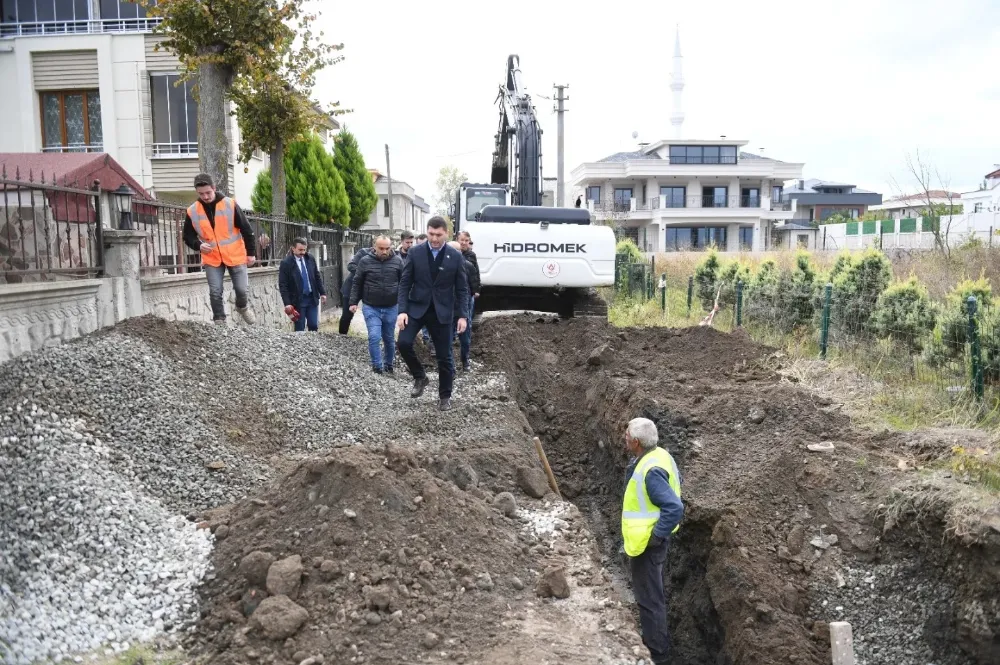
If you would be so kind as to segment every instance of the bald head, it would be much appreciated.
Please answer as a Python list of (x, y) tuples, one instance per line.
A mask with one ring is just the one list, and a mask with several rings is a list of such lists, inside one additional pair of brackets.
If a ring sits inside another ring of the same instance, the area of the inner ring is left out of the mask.
[(449, 247), (450, 247), (459, 251), (461, 251), (461, 244), (457, 241), (451, 241), (447, 243)]

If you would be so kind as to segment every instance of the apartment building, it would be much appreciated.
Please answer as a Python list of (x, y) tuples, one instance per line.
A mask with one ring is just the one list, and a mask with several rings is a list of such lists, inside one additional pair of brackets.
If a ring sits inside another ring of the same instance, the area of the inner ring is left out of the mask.
[(415, 192), (414, 188), (404, 181), (393, 179), (391, 200), (389, 196), (389, 178), (374, 169), (370, 169), (379, 201), (366, 224), (360, 228), (366, 231), (383, 231), (394, 235), (403, 230), (410, 230), (417, 234), (424, 232), (430, 211), (429, 205)]
[(572, 201), (581, 194), (595, 219), (614, 225), (620, 233), (634, 240), (646, 252), (697, 250), (712, 246), (728, 251), (751, 250), (760, 251), (773, 246), (773, 230), (777, 222), (793, 219), (796, 203), (783, 195), (784, 181), (801, 178), (803, 164), (776, 160), (740, 150), (749, 142), (722, 138), (717, 140), (669, 139), (641, 145), (637, 151), (617, 153), (596, 161), (581, 164), (572, 171)]
[(882, 204), (882, 194), (859, 188), (852, 184), (841, 183), (816, 179), (796, 180), (783, 191), (785, 199), (796, 201), (796, 213), (792, 219), (797, 224), (811, 223), (821, 223), (836, 215), (854, 219), (860, 218), (872, 207)]
[[(0, 152), (106, 152), (148, 191), (161, 200), (191, 201), (193, 176), (199, 171), (197, 137), (198, 111), (191, 82), (180, 83), (181, 64), (171, 53), (155, 48), (161, 39), (151, 33), (157, 21), (147, 16), (143, 6), (122, 0), (0, 0), (0, 88), (5, 96), (0, 108)], [(267, 157), (259, 152), (246, 164), (229, 163), (229, 176), (235, 200), (249, 209), (250, 194), (258, 173), (267, 167)], [(239, 139), (237, 123), (230, 116), (228, 131), (235, 155)]]

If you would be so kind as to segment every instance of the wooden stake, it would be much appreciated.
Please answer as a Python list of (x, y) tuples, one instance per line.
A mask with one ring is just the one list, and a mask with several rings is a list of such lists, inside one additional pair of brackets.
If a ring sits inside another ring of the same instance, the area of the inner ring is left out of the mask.
[(542, 464), (548, 479), (549, 486), (559, 498), (561, 501), (563, 498), (560, 492), (552, 471), (548, 462), (540, 440), (537, 436), (533, 439), (537, 453)]

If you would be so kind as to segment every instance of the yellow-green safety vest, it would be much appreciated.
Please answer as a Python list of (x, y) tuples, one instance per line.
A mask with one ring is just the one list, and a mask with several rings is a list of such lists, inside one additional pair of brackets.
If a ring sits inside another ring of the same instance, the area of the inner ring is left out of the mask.
[[(645, 479), (647, 472), (653, 468), (662, 468), (667, 472), (669, 484), (679, 499), (681, 495), (679, 476), (676, 464), (669, 452), (657, 446), (642, 457), (628, 482), (624, 495), (622, 513), (622, 530), (625, 553), (631, 557), (638, 556), (644, 552), (660, 515), (659, 508), (652, 503), (646, 490)], [(679, 525), (673, 529), (673, 534), (678, 531)]]

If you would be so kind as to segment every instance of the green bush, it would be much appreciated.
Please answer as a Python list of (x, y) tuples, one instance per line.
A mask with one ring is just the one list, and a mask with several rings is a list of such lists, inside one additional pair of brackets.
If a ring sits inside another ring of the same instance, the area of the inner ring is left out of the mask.
[(648, 262), (645, 257), (634, 241), (629, 238), (623, 238), (616, 243), (616, 264), (618, 267), (618, 276), (616, 286), (617, 291), (631, 291), (635, 289), (629, 289), (630, 270), (629, 266), (632, 264), (644, 264)]
[(929, 343), (924, 350), (924, 359), (932, 366), (939, 367), (964, 355), (968, 337), (968, 297), (976, 296), (979, 311), (983, 313), (982, 318), (987, 325), (981, 325), (990, 341), (996, 346), (997, 330), (996, 326), (990, 325), (996, 317), (992, 301), (992, 286), (984, 276), (976, 280), (964, 280), (956, 285), (948, 295), (944, 304), (938, 308), (938, 324)]
[(920, 352), (935, 326), (936, 320), (936, 313), (931, 303), (926, 287), (913, 276), (908, 281), (891, 284), (879, 297), (871, 319), (872, 329), (881, 338), (890, 338), (908, 348), (912, 354)]
[(799, 252), (796, 257), (795, 266), (790, 270), (780, 270), (773, 260), (764, 260), (749, 281), (744, 300), (744, 306), (748, 323), (763, 325), (788, 333), (810, 323), (813, 317), (813, 296), (816, 272), (808, 252)]
[(694, 276), (697, 296), (701, 302), (703, 309), (707, 311), (712, 309), (718, 289), (717, 285), (722, 267), (722, 263), (719, 258), (718, 252), (714, 249), (709, 249), (706, 253), (704, 258), (696, 267)]
[(880, 295), (888, 288), (892, 276), (890, 262), (880, 251), (870, 249), (856, 255), (840, 255), (829, 275), (833, 288), (831, 307), (831, 329), (842, 336), (861, 336), (871, 332), (871, 319)]

